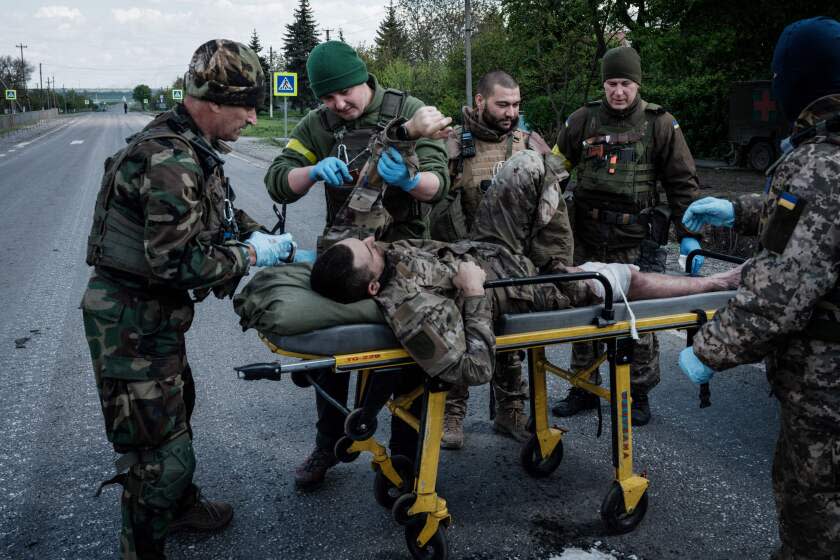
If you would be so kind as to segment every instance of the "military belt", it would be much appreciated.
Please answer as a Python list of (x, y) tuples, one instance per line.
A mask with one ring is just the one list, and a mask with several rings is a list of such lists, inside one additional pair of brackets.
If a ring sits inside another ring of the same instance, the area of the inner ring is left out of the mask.
[(584, 213), (594, 220), (604, 223), (615, 225), (630, 225), (640, 223), (642, 215), (638, 214), (623, 213), (601, 209), (590, 209)]

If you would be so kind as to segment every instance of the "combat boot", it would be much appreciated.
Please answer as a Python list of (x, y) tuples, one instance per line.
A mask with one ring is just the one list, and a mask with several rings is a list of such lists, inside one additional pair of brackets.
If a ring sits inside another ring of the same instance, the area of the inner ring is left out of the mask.
[(298, 489), (305, 491), (313, 490), (322, 484), (325, 478), (326, 472), (339, 462), (332, 450), (315, 446), (315, 448), (299, 467), (295, 471), (295, 484)]
[(464, 432), (463, 430), (464, 412), (449, 410), (445, 414), (442, 438), (441, 439), (441, 448), (446, 449), (461, 449), (464, 445)]
[(508, 436), (519, 442), (523, 442), (527, 440), (529, 435), (527, 428), (527, 420), (522, 408), (512, 407), (497, 410), (493, 424), (494, 430), (498, 433)]
[(632, 402), (631, 407), (631, 416), (633, 426), (643, 426), (649, 423), (651, 416), (648, 395), (645, 393), (633, 394), (631, 393)]
[(175, 517), (169, 526), (169, 534), (183, 530), (188, 530), (208, 532), (218, 532), (225, 528), (233, 518), (233, 508), (229, 503), (205, 500), (199, 494), (192, 506), (177, 513)]
[(572, 387), (565, 398), (558, 402), (552, 409), (552, 414), (559, 417), (567, 417), (575, 415), (582, 411), (594, 409), (599, 406), (599, 397), (580, 388), (576, 387)]

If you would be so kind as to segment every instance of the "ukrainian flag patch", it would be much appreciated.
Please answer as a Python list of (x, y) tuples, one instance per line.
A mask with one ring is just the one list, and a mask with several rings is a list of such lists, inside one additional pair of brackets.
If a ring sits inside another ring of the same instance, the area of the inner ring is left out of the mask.
[(794, 195), (788, 192), (783, 192), (778, 196), (777, 204), (789, 210), (794, 210), (798, 203), (798, 198)]
[(672, 125), (674, 129), (679, 129), (680, 127), (680, 126), (677, 120), (675, 119), (672, 121)]

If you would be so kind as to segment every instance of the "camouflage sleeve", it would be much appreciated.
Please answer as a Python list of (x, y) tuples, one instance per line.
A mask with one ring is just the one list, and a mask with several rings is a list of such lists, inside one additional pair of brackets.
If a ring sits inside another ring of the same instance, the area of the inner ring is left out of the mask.
[[(702, 361), (716, 370), (723, 370), (739, 364), (755, 362), (772, 352), (785, 337), (802, 330), (808, 323), (816, 304), (834, 287), (838, 279), (838, 258), (836, 249), (840, 243), (840, 219), (835, 202), (838, 195), (837, 177), (840, 173), (840, 153), (836, 149), (833, 157), (826, 156), (826, 145), (809, 145), (797, 154), (777, 170), (777, 179), (796, 200), (793, 210), (786, 204), (775, 204), (766, 229), (772, 233), (772, 241), (766, 236), (761, 240), (765, 246), (775, 246), (780, 252), (763, 249), (744, 268), (741, 285), (735, 296), (715, 318), (700, 330), (694, 341), (695, 351)], [(801, 214), (792, 211), (799, 205)]]
[[(419, 171), (433, 173), (438, 177), (440, 186), (434, 197), (427, 202), (432, 204), (441, 200), (446, 196), (450, 189), (449, 159), (448, 152), (444, 140), (421, 139), (417, 141), (415, 150), (419, 160)], [(410, 119), (418, 109), (424, 105), (419, 99), (408, 97), (401, 115)]]
[(569, 177), (564, 165), (565, 159), (550, 153), (543, 156), (545, 168), (542, 187), (536, 205), (536, 210), (532, 220), (532, 234), (531, 249), (527, 255), (538, 268), (542, 268), (550, 262), (571, 265), (573, 258), (573, 235), (567, 206), (562, 192), (564, 183)]
[(758, 194), (750, 193), (738, 197), (732, 201), (735, 215), (735, 221), (734, 226), (737, 232), (742, 235), (756, 235), (759, 233), (761, 217), (766, 197), (762, 196)]
[(278, 203), (293, 203), (305, 195), (294, 193), (290, 188), (288, 182), (288, 175), (291, 170), (312, 165), (326, 157), (323, 148), (324, 139), (319, 136), (316, 128), (318, 116), (317, 110), (312, 110), (292, 130), (288, 143), (270, 165), (264, 179), (266, 187), (271, 198)]
[(244, 275), (250, 267), (246, 251), (240, 246), (228, 246), (214, 243), (209, 232), (204, 232), (203, 207), (200, 190), (204, 180), (202, 170), (189, 151), (187, 145), (167, 140), (143, 143), (140, 148), (147, 158), (146, 171), (139, 179), (141, 197), (145, 214), (145, 241), (146, 257), (155, 275), (176, 289), (192, 289), (217, 285)]
[(560, 130), (556, 144), (559, 154), (565, 157), (567, 161), (567, 171), (575, 167), (580, 163), (582, 151), (582, 145), (588, 111), (585, 107), (581, 107), (569, 116), (564, 123)]
[(682, 223), (682, 218), (687, 208), (699, 195), (699, 185), (696, 172), (695, 162), (677, 121), (671, 114), (666, 112), (658, 117), (654, 122), (655, 163), (659, 172), (658, 176), (666, 192), (667, 200), (672, 212), (672, 220), (674, 224), (677, 238), (681, 239), (689, 233)]
[(492, 327), (492, 311), (489, 297), (483, 296), (465, 298), (462, 311), (466, 349), (458, 360), (440, 373), (440, 378), (454, 384), (481, 385), (489, 382), (495, 368), (495, 337)]

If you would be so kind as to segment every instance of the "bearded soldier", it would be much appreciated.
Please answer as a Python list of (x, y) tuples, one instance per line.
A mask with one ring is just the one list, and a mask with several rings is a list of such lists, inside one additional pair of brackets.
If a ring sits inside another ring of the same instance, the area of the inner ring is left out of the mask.
[(788, 26), (778, 40), (772, 62), (774, 95), (793, 128), (789, 151), (767, 171), (766, 195), (743, 197), (733, 202), (709, 197), (693, 203), (683, 217), (687, 228), (697, 231), (704, 224), (733, 227), (748, 235), (760, 230), (760, 245), (754, 257), (746, 264), (736, 296), (694, 337), (693, 346), (682, 351), (679, 362), (684, 372), (696, 383), (707, 383), (715, 372), (764, 359), (772, 392), (781, 404), (781, 426), (772, 469), (773, 489), (778, 513), (781, 547), (773, 557), (779, 560), (840, 558), (840, 347), (840, 216), (838, 212), (840, 165), (840, 22), (824, 17), (799, 21)]
[(108, 438), (121, 457), (117, 462), (119, 474), (105, 484), (116, 482), (123, 485), (121, 551), (126, 559), (163, 559), (166, 533), (183, 528), (217, 531), (228, 525), (234, 512), (228, 503), (204, 501), (192, 479), (195, 468), (191, 418), (196, 398), (193, 377), (186, 357), (185, 334), (193, 320), (193, 303), (213, 292), (218, 297), (230, 296), (251, 265), (268, 266), (289, 258), (294, 246), (290, 236), (267, 236), (245, 213), (233, 208), (234, 193), (224, 174), (220, 154), (231, 150), (223, 142), (236, 140), (245, 126), (256, 123), (256, 110), (263, 98), (264, 79), (257, 55), (246, 46), (229, 40), (210, 40), (197, 49), (185, 77), (187, 97), (184, 103), (158, 116), (107, 162), (88, 243), (87, 262), (94, 267), (81, 306)]
[[(608, 51), (602, 61), (604, 97), (577, 110), (567, 119), (559, 135), (557, 148), (577, 170), (577, 185), (574, 191), (574, 262), (578, 264), (590, 260), (639, 264), (643, 270), (664, 271), (665, 252), (657, 246), (668, 242), (668, 214), (673, 216), (682, 255), (700, 247), (698, 239), (683, 227), (680, 220), (686, 207), (697, 197), (698, 185), (694, 161), (676, 119), (659, 106), (645, 101), (639, 95), (642, 78), (640, 58), (632, 47), (618, 47)], [(660, 380), (658, 341), (650, 332), (634, 345), (634, 359), (631, 365), (632, 415), (634, 425), (645, 425), (650, 419), (648, 393)], [(552, 409), (555, 415), (568, 416), (599, 406), (598, 396), (573, 386), (565, 398)], [(577, 370), (591, 366), (595, 357), (592, 343), (573, 344), (572, 367)], [(669, 208), (659, 206), (657, 182), (665, 189)], [(591, 381), (600, 384), (600, 376), (596, 370)], [(703, 259), (695, 259), (695, 273)]]
[[(308, 193), (316, 185), (323, 185), (327, 205), (326, 227), (318, 248), (323, 249), (354, 230), (345, 220), (356, 182), (371, 176), (371, 165), (386, 186), (381, 201), (388, 223), (369, 229), (380, 239), (428, 238), (428, 203), (435, 203), (447, 194), (449, 184), (446, 151), (442, 141), (428, 138), (445, 138), (450, 120), (432, 107), (424, 107), (421, 101), (402, 92), (382, 87), (350, 46), (340, 41), (327, 41), (313, 49), (307, 61), (307, 71), (311, 88), (323, 105), (307, 113), (294, 129), (284, 150), (272, 163), (265, 177), (268, 192), (276, 202), (293, 203)], [(295, 471), (295, 483), (301, 489), (312, 489), (321, 484), (328, 469), (338, 463), (332, 448), (344, 433), (344, 416), (316, 393), (318, 416), (315, 449)], [(339, 402), (346, 402), (350, 375), (325, 372), (320, 376), (320, 383), (326, 392)], [(381, 136), (386, 127), (396, 136), (395, 140), (411, 144), (412, 156), (392, 148), (375, 154), (370, 149), (372, 137)], [(406, 441), (413, 430), (397, 419), (392, 426), (392, 431), (406, 436)], [(410, 449), (393, 450), (394, 441), (404, 439), (392, 437), (392, 452), (414, 457)], [(358, 228), (353, 235), (366, 228)]]
[[(434, 208), (431, 218), (432, 239), (451, 242), (467, 238), (474, 222), (482, 198), (505, 163), (515, 154), (526, 149), (532, 149), (542, 154), (549, 153), (549, 148), (538, 134), (521, 130), (518, 125), (521, 99), (519, 84), (508, 74), (497, 69), (482, 76), (477, 85), (474, 110), (468, 106), (463, 108), (463, 126), (455, 127), (447, 142), (452, 183), (449, 195)], [(499, 354), (492, 384), (495, 400), (494, 429), (521, 441), (527, 437), (523, 403), (527, 393), (522, 374), (521, 358), (518, 352)], [(466, 385), (455, 385), (450, 390), (447, 397), (442, 448), (460, 449), (464, 442), (463, 423), (467, 409), (468, 389)], [(572, 264), (570, 253), (565, 263)]]

